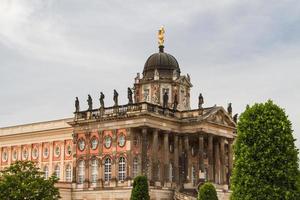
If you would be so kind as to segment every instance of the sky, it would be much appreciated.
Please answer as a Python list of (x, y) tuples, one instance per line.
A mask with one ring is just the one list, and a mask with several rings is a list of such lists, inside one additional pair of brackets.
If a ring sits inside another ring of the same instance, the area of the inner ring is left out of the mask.
[(132, 87), (137, 72), (142, 72), (144, 64), (149, 55), (158, 51), (156, 34), (162, 24), (165, 28), (165, 51), (175, 56), (179, 63), (182, 74), (189, 74), (193, 85), (191, 96), (192, 107), (197, 108), (197, 98), (200, 92), (204, 95), (205, 106), (221, 105), (226, 108), (228, 103), (232, 102), (234, 113), (242, 113), (247, 104), (252, 105), (256, 102), (264, 102), (270, 99), (285, 109), (292, 123), (297, 147), (300, 148), (300, 36), (300, 0), (243, 1), (235, 0), (148, 1), (140, 0), (136, 1), (64, 0), (18, 0), (0, 0), (0, 127), (64, 118), (73, 116), (75, 96), (79, 97), (82, 109), (87, 108), (87, 95), (91, 93), (96, 108), (99, 104), (98, 100), (101, 90), (106, 96), (106, 105), (112, 105), (113, 88), (119, 92), (120, 104), (126, 104), (127, 87)]

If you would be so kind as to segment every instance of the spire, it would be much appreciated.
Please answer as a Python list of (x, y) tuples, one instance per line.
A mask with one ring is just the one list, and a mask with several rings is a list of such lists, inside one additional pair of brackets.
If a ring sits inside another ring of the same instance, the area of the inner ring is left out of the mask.
[(163, 26), (161, 26), (161, 27), (158, 31), (158, 40), (159, 48), (159, 52), (162, 53), (164, 52), (164, 44), (163, 46), (164, 42), (164, 39), (165, 35), (164, 37), (165, 31), (165, 30)]

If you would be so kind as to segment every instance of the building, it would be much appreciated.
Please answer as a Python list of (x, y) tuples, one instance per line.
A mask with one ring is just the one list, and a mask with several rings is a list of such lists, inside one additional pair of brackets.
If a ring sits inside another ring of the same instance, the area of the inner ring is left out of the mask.
[(17, 160), (31, 160), (37, 162), (39, 167), (44, 171), (46, 178), (53, 173), (60, 178), (59, 188), (64, 199), (129, 199), (134, 177), (140, 174), (146, 175), (149, 181), (152, 199), (168, 199), (188, 197), (199, 185), (207, 180), (216, 184), (220, 196), (224, 199), (228, 198), (229, 177), (232, 169), (232, 144), (236, 134), (236, 124), (229, 104), (227, 111), (222, 107), (218, 106), (203, 108), (203, 95), (199, 95), (199, 105), (197, 109), (190, 109), (190, 91), (192, 86), (189, 75), (181, 75), (179, 64), (174, 56), (164, 52), (163, 39), (164, 30), (162, 28), (159, 33), (159, 51), (151, 55), (145, 63), (142, 75), (138, 74), (134, 80), (133, 91), (128, 87), (128, 103), (124, 105), (118, 105), (118, 93), (114, 90), (114, 105), (110, 107), (104, 105), (104, 94), (100, 95), (100, 108), (93, 108), (92, 97), (88, 97), (88, 110), (80, 111), (78, 98), (76, 99), (74, 117), (66, 119), (8, 127), (0, 129), (0, 150), (1, 170)]

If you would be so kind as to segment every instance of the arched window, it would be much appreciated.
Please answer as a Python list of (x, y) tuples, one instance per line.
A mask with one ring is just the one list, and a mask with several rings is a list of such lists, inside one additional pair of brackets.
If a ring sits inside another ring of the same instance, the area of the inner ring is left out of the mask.
[(98, 172), (98, 163), (96, 159), (93, 159), (91, 163), (91, 181), (92, 183), (96, 183), (97, 182)]
[(172, 182), (173, 180), (173, 167), (172, 163), (169, 163), (169, 181)]
[(133, 177), (136, 177), (138, 174), (138, 158), (136, 157), (134, 157), (133, 162)]
[(125, 179), (126, 174), (126, 170), (125, 165), (126, 167), (125, 159), (124, 157), (120, 157), (119, 160), (119, 179), (120, 181), (124, 181)]
[(81, 184), (84, 182), (85, 170), (85, 164), (83, 160), (81, 160), (80, 162), (79, 160), (78, 167), (78, 183)]
[(60, 167), (61, 166), (57, 165), (55, 167), (55, 175), (59, 180), (60, 176)]
[(65, 173), (65, 179), (67, 182), (71, 182), (72, 178), (72, 172), (71, 174), (72, 170), (71, 167), (69, 164), (66, 166)]
[(43, 167), (45, 168), (44, 169), (43, 172), (44, 170), (44, 175), (45, 179), (48, 179), (49, 175), (49, 169), (47, 165)]
[(104, 178), (106, 182), (110, 181), (111, 179), (111, 160), (110, 158), (106, 158), (105, 160), (104, 167)]

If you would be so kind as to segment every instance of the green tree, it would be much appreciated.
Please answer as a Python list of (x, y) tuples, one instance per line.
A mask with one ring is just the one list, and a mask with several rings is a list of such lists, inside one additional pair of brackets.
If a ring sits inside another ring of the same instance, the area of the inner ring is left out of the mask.
[(133, 187), (130, 200), (150, 200), (150, 198), (148, 190), (148, 186), (147, 177), (145, 176), (137, 176), (134, 180)]
[(9, 167), (0, 172), (0, 200), (24, 200), (22, 199), (30, 200), (56, 200), (60, 198), (59, 192), (58, 188), (54, 187), (54, 185), (59, 180), (55, 176), (51, 176), (48, 180), (44, 179), (42, 171), (41, 173), (34, 163), (30, 161), (18, 161)]
[(233, 192), (231, 196), (231, 200), (300, 200), (299, 196), (300, 192), (297, 187), (298, 167), (298, 151), (295, 147), (291, 124), (284, 110), (270, 100), (265, 103), (256, 104), (251, 107), (247, 106), (246, 110), (242, 113), (239, 119), (238, 126), (237, 137), (234, 146), (234, 153), (235, 157), (233, 173), (231, 180), (232, 188)]
[(202, 185), (199, 190), (198, 195), (198, 199), (196, 200), (218, 200), (217, 193), (215, 188), (213, 184), (209, 183), (206, 183)]

